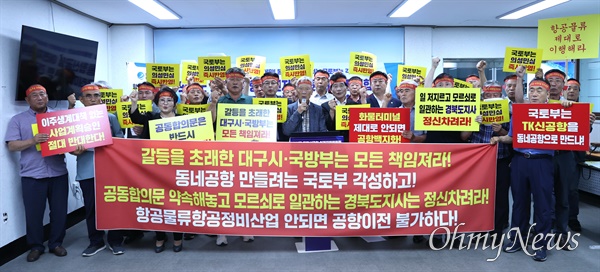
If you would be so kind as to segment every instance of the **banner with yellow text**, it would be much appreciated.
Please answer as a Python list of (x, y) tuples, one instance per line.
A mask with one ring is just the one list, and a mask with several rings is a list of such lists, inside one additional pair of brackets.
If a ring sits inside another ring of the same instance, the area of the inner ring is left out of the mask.
[(509, 104), (508, 99), (489, 99), (481, 102), (481, 106), (482, 124), (488, 124), (496, 123), (500, 124), (509, 122), (510, 120)]
[(350, 52), (349, 71), (350, 74), (368, 76), (378, 69), (376, 68), (377, 59), (376, 55), (366, 52)]
[(123, 90), (121, 89), (100, 89), (101, 96), (101, 100), (104, 105), (106, 105), (107, 111), (111, 113), (116, 114), (117, 110), (117, 104), (120, 100), (122, 95), (123, 95)]
[(506, 47), (503, 68), (503, 72), (515, 72), (517, 67), (522, 66), (526, 68), (526, 73), (535, 73), (537, 69), (541, 67), (542, 57), (543, 53), (541, 49), (531, 48), (522, 48)]
[[(129, 113), (131, 106), (131, 102), (117, 102), (117, 117), (120, 124), (121, 128), (131, 128), (137, 125), (130, 120)], [(139, 111), (143, 114), (147, 112), (152, 112), (152, 100), (147, 100), (139, 101), (138, 99), (137, 104)]]
[(277, 122), (280, 123), (284, 123), (287, 119), (288, 99), (286, 98), (253, 98), (253, 104), (258, 105), (273, 105), (277, 106)]
[(312, 72), (310, 62), (310, 55), (296, 55), (294, 56), (290, 56), (280, 57), (280, 61), (281, 79), (286, 80), (292, 79), (294, 77), (299, 78), (303, 76), (307, 76), (312, 78)]
[(221, 77), (219, 78), (226, 79), (226, 72), (231, 66), (231, 56), (207, 56), (205, 57), (198, 57), (198, 66), (199, 76), (200, 80), (212, 80), (216, 77)]
[(181, 115), (185, 115), (199, 113), (206, 112), (208, 109), (209, 105), (207, 104), (202, 104), (198, 105), (192, 104), (177, 104), (177, 114)]
[(236, 67), (243, 69), (245, 73), (254, 76), (261, 76), (265, 73), (266, 63), (266, 57), (262, 56), (252, 55), (247, 55), (245, 56), (241, 56), (236, 58)]
[(359, 104), (355, 105), (337, 105), (335, 108), (335, 114), (336, 130), (349, 130), (350, 114), (350, 108), (370, 108), (370, 104)]
[(424, 79), (426, 76), (426, 71), (427, 71), (426, 67), (400, 65), (399, 65), (398, 66), (398, 70), (396, 84), (400, 85), (401, 82), (405, 80), (413, 80), (417, 77), (421, 77), (420, 85), (421, 87), (424, 83)]
[(165, 85), (172, 87), (177, 87), (180, 83), (180, 69), (179, 64), (166, 64), (146, 63), (146, 80), (156, 86)]

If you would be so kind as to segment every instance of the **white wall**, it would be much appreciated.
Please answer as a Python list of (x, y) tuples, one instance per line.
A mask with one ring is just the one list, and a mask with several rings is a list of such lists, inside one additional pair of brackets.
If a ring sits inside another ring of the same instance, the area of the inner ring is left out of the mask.
[[(44, 0), (0, 0), (0, 58), (0, 105), (2, 105), (2, 116), (0, 120), (0, 136), (4, 139), (8, 122), (12, 116), (27, 109), (27, 104), (23, 101), (14, 101), (15, 95), (21, 26), (25, 25), (97, 41), (99, 42), (98, 56), (95, 78), (100, 79), (108, 78), (108, 27), (104, 24), (80, 15)], [(8, 150), (6, 144), (0, 144), (0, 215), (7, 214), (7, 220), (1, 219), (0, 224), (0, 246), (4, 246), (25, 234), (25, 224), (19, 172), (19, 154)], [(73, 182), (76, 171), (74, 158), (69, 155), (67, 161), (70, 175), (69, 179)], [(69, 212), (81, 207), (82, 203), (70, 194), (69, 203)], [(66, 109), (66, 102), (51, 101), (48, 106), (58, 109)], [(46, 215), (46, 224), (48, 219)]]
[(129, 94), (132, 87), (128, 85), (126, 63), (131, 62), (150, 63), (154, 62), (154, 33), (153, 29), (147, 26), (135, 26), (113, 26), (109, 28), (109, 42), (111, 50), (109, 52), (110, 73), (107, 79), (112, 88), (119, 89), (123, 89), (123, 94)]

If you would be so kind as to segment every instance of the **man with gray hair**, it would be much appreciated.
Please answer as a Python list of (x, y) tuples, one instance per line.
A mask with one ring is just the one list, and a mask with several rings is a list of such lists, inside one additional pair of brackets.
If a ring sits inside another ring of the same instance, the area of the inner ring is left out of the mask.
[(288, 136), (295, 132), (323, 132), (328, 131), (325, 122), (327, 117), (323, 114), (322, 107), (310, 101), (313, 93), (312, 82), (309, 77), (303, 76), (297, 80), (297, 90), (298, 100), (294, 103), (288, 105), (287, 119), (283, 125), (283, 133)]

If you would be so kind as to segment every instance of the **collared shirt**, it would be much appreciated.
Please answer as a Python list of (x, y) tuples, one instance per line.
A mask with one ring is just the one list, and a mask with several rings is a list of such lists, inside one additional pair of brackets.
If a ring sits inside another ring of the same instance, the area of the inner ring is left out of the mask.
[(242, 94), (241, 95), (237, 100), (235, 100), (229, 95), (231, 94), (227, 94), (219, 98), (218, 103), (237, 104), (252, 104), (252, 97)]
[[(414, 127), (415, 119), (415, 106), (413, 105), (410, 109), (410, 129), (413, 133), (414, 136), (420, 136), (426, 134), (426, 131), (415, 131)], [(405, 108), (404, 105), (402, 105), (398, 108)]]
[(313, 95), (310, 98), (310, 102), (311, 102), (317, 105), (321, 105), (321, 104), (330, 100), (335, 99), (335, 98), (331, 93), (327, 92), (322, 96), (315, 91)]
[[(90, 148), (83, 153), (77, 156), (77, 174), (75, 180), (79, 181), (93, 178), (95, 177), (94, 168), (94, 149)], [(116, 137), (123, 138), (123, 133), (121, 129), (117, 118), (114, 114), (108, 113), (108, 117), (111, 130), (112, 137)]]
[[(35, 145), (21, 151), (20, 164), (20, 176), (24, 177), (28, 177), (36, 179), (48, 178), (61, 176), (67, 174), (67, 170), (64, 155), (57, 155), (42, 157), (41, 152), (36, 150)], [(31, 108), (12, 117), (8, 124), (8, 126), (5, 137), (5, 142), (29, 140), (33, 138), (32, 125), (37, 123), (36, 118), (36, 113)], [(52, 110), (48, 108), (47, 112), (52, 112)]]
[[(487, 125), (481, 124), (479, 131), (473, 132), (470, 138), (471, 143), (484, 143), (489, 144), (493, 136), (499, 136), (493, 132), (492, 125)], [(498, 148), (497, 159), (501, 159), (510, 157), (512, 152), (512, 145), (502, 144), (504, 143), (498, 143)], [(510, 131), (510, 123), (505, 123), (501, 125), (503, 129)]]

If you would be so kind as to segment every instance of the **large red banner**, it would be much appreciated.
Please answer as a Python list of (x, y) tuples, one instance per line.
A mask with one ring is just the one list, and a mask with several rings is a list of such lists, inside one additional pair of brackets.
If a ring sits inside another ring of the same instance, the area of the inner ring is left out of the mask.
[(513, 104), (512, 128), (513, 148), (528, 148), (558, 150), (574, 150), (585, 151), (589, 150), (589, 140), (590, 128), (589, 113), (590, 105), (577, 103), (568, 108), (564, 108), (561, 104)]
[(496, 146), (481, 144), (429, 144), (287, 143), (268, 143), (254, 142), (234, 145), (226, 142), (183, 142), (171, 141), (114, 139), (114, 144), (95, 150), (97, 228), (102, 229), (132, 229), (214, 234), (272, 236), (356, 236), (428, 234), (440, 226), (452, 229), (462, 223), (460, 230), (467, 232), (492, 230), (493, 225), (495, 186)]
[(44, 133), (49, 134), (49, 140), (41, 144), (41, 148), (42, 156), (49, 156), (74, 151), (79, 143), (86, 148), (90, 148), (112, 144), (112, 134), (105, 104), (86, 107), (45, 113), (36, 115), (37, 124), (39, 133)]

